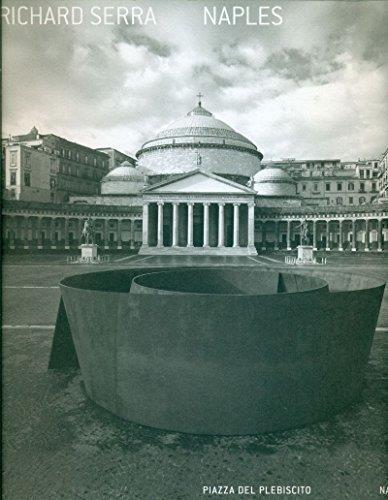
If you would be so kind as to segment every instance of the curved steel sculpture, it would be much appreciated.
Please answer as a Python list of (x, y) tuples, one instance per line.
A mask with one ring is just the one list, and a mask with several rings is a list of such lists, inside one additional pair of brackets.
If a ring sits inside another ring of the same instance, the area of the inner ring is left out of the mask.
[(302, 273), (241, 269), (167, 268), (161, 269), (131, 269), (90, 273), (65, 278), (60, 285), (71, 333), (87, 393), (93, 401), (120, 417), (156, 428), (200, 434), (249, 434), (293, 428), (322, 420), (355, 401), (360, 393), (385, 284), (373, 278), (342, 274), (319, 269)]

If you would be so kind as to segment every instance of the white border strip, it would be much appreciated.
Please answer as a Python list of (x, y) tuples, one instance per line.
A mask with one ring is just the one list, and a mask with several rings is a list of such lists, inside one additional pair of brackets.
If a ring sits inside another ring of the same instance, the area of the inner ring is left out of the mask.
[(55, 328), (55, 325), (2, 325), (2, 329), (37, 329), (50, 330)]
[(2, 287), (5, 289), (58, 289), (61, 287), (57, 286), (14, 286), (6, 285)]

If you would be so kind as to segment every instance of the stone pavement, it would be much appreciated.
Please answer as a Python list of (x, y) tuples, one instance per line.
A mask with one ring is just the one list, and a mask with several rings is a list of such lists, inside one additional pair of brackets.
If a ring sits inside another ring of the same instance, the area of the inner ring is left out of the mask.
[[(373, 499), (379, 497), (378, 490), (385, 479), (383, 434), (384, 430), (385, 364), (387, 357), (387, 333), (381, 330), (376, 333), (367, 372), (366, 383), (360, 402), (328, 421), (305, 428), (277, 433), (240, 437), (195, 436), (156, 430), (120, 420), (90, 402), (83, 391), (81, 374), (77, 371), (65, 373), (47, 371), (54, 319), (59, 298), (58, 281), (66, 275), (133, 265), (156, 265), (155, 258), (141, 262), (139, 256), (113, 263), (109, 266), (74, 266), (64, 264), (62, 256), (39, 256), (39, 261), (32, 258), (5, 258), (4, 281), (5, 295), (3, 323), (9, 326), (3, 330), (4, 390), (4, 497), (10, 500), (39, 499), (103, 499), (118, 498), (159, 500), (207, 498), (202, 495), (202, 485), (252, 485), (257, 492), (260, 485), (311, 485), (313, 499)], [(388, 277), (386, 259), (338, 259), (331, 264), (339, 269)], [(380, 325), (386, 327), (387, 305), (385, 301)], [(258, 265), (274, 265), (268, 259), (257, 257)], [(225, 265), (218, 258), (213, 264)]]

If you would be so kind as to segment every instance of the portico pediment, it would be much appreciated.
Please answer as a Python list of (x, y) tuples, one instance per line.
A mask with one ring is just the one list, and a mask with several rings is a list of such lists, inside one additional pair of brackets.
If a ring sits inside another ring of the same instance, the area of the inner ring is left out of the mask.
[(171, 180), (166, 181), (150, 187), (144, 191), (144, 194), (161, 194), (165, 193), (172, 194), (190, 194), (188, 193), (208, 194), (255, 195), (254, 191), (246, 187), (217, 175), (204, 172), (198, 169)]

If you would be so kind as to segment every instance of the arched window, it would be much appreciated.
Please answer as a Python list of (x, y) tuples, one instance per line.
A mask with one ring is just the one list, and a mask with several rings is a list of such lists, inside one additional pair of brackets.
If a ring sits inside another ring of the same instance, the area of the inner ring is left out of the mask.
[(360, 197), (359, 200), (359, 204), (365, 204), (366, 200), (366, 198), (364, 197)]
[(355, 183), (352, 182), (348, 183), (348, 189), (349, 191), (353, 191), (354, 189), (354, 184)]

